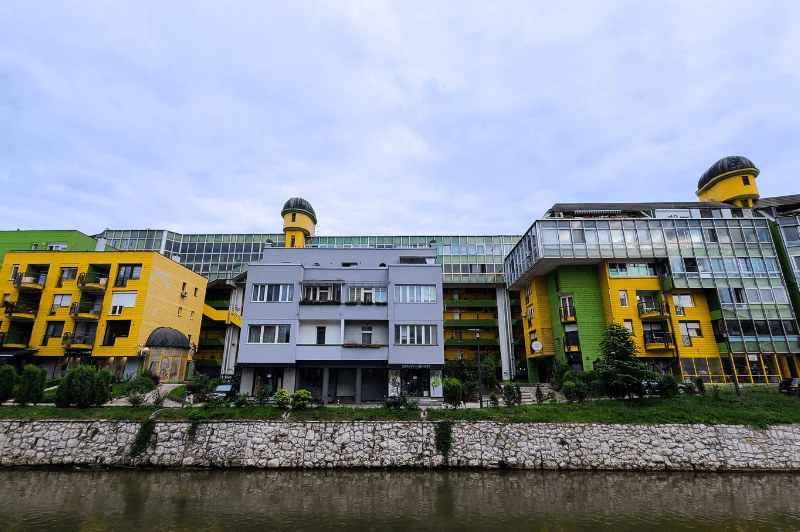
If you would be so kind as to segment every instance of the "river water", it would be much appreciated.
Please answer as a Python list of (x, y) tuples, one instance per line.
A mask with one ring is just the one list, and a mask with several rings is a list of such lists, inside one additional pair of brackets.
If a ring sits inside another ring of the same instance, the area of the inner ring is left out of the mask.
[(353, 470), (267, 470), (115, 470), (107, 471), (8, 469), (0, 471), (0, 526), (1, 530), (74, 531), (132, 530), (194, 531), (198, 530), (363, 531), (463, 530), (626, 531), (649, 532), (683, 530), (720, 531), (755, 531), (800, 530), (800, 474), (788, 474), (505, 471)]

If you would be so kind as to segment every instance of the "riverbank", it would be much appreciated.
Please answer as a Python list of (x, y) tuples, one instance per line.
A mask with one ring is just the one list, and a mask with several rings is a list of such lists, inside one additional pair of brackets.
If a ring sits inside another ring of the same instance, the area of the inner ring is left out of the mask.
[(137, 422), (105, 420), (43, 420), (37, 421), (1, 420), (0, 425), (0, 464), (6, 466), (88, 465), (125, 466), (247, 468), (429, 468), (446, 467), (602, 470), (800, 471), (800, 424), (777, 425), (765, 430), (739, 425), (667, 425), (572, 423), (509, 423), (490, 421), (433, 422), (429, 421), (308, 421), (304, 422), (251, 420), (187, 422), (166, 421), (155, 423), (155, 430), (142, 455), (130, 457), (130, 448), (142, 424)]

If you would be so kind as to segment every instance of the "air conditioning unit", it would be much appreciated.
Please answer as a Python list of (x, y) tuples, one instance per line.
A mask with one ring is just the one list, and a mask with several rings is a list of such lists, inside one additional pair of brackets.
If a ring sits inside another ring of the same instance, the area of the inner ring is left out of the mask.
[(181, 293), (181, 297), (188, 297), (188, 292), (186, 291), (182, 291)]

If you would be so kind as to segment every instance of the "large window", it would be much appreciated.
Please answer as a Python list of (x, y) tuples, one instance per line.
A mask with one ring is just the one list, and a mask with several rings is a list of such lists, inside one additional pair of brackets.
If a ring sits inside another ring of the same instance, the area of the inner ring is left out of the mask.
[(395, 345), (437, 345), (437, 329), (435, 325), (395, 325)]
[(60, 273), (57, 285), (59, 287), (63, 286), (63, 283), (68, 280), (75, 280), (77, 277), (77, 267), (62, 267)]
[(137, 292), (133, 291), (134, 292), (114, 292), (112, 296), (111, 307), (109, 314), (112, 315), (118, 315), (122, 314), (122, 309), (126, 307), (134, 307), (136, 303)]
[(436, 303), (436, 285), (395, 285), (395, 302), (408, 303)]
[(794, 264), (794, 270), (800, 272), (800, 256), (795, 256), (794, 258), (793, 256)]
[(252, 292), (252, 302), (289, 302), (293, 301), (294, 284), (254, 284)]
[(290, 325), (250, 325), (248, 329), (248, 344), (288, 344), (290, 340)]
[(321, 302), (334, 301), (332, 302), (340, 301), (341, 297), (341, 284), (334, 284), (330, 285), (319, 285), (305, 286), (303, 294), (303, 301), (316, 301)]
[(370, 303), (368, 302), (382, 303), (387, 301), (387, 287), (361, 287), (351, 286), (349, 289), (349, 302), (361, 302)]
[(655, 267), (654, 263), (609, 263), (609, 272), (610, 276), (655, 276)]
[(129, 280), (136, 280), (140, 279), (142, 264), (135, 264), (128, 265), (120, 264), (115, 283), (115, 286), (124, 288)]

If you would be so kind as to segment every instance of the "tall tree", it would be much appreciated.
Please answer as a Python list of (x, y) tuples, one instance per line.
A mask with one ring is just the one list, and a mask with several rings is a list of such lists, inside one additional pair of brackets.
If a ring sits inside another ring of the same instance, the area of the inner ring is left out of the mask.
[(600, 343), (601, 357), (595, 362), (594, 367), (605, 391), (609, 396), (618, 398), (635, 393), (639, 395), (643, 395), (643, 381), (647, 379), (649, 374), (646, 364), (636, 358), (637, 347), (629, 330), (615, 322), (607, 327), (604, 340)]

